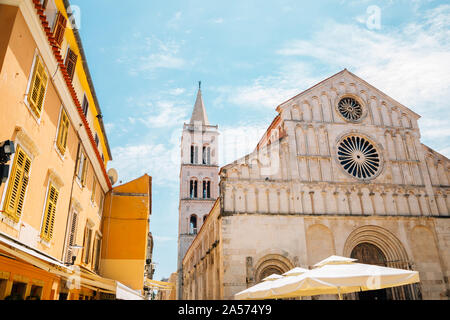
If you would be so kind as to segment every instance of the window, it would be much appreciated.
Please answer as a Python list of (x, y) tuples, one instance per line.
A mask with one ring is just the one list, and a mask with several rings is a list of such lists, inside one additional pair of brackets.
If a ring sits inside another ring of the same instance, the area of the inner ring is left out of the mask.
[(41, 238), (47, 241), (49, 241), (52, 239), (55, 220), (56, 213), (56, 209), (59, 192), (54, 185), (50, 183), (48, 190), (46, 205), (44, 214), (44, 218), (41, 231)]
[(190, 220), (190, 229), (189, 233), (192, 234), (196, 234), (197, 232), (197, 216), (195, 215), (191, 215)]
[(209, 181), (203, 181), (203, 198), (205, 199), (209, 199), (211, 197), (210, 188), (211, 182)]
[(197, 187), (198, 189), (198, 181), (196, 180), (190, 180), (190, 198), (197, 198), (198, 196)]
[(47, 86), (48, 78), (43, 62), (38, 55), (36, 56), (32, 79), (28, 94), (27, 99), (29, 106), (37, 117), (40, 118), (41, 113), (43, 108), (43, 104)]
[(71, 80), (72, 80), (75, 72), (75, 69), (77, 60), (77, 56), (74, 51), (69, 48), (68, 49), (65, 64), (67, 71), (68, 74)]
[(91, 250), (92, 230), (92, 229), (86, 226), (84, 244), (84, 262), (85, 264), (89, 264), (90, 260)]
[(4, 210), (5, 214), (9, 216), (13, 221), (18, 222), (19, 221), (23, 208), (25, 198), (25, 194), (27, 189), (31, 164), (31, 160), (23, 150), (20, 146), (17, 146), (16, 154), (14, 162), (11, 171), (10, 179), (7, 192), (6, 194)]
[(191, 148), (191, 164), (197, 164), (198, 162), (198, 146), (196, 146), (192, 145)]
[(341, 140), (338, 146), (338, 158), (339, 162), (346, 172), (352, 176), (359, 179), (368, 179), (374, 177), (379, 172), (380, 166), (380, 156), (373, 144), (363, 137), (357, 136), (348, 136)]
[(66, 149), (67, 143), (67, 139), (69, 127), (69, 120), (67, 115), (63, 108), (62, 110), (60, 118), (60, 122), (58, 131), (57, 144), (58, 149), (63, 156), (64, 154)]
[(96, 185), (96, 180), (94, 175), (93, 179), (92, 190), (91, 198), (91, 202), (94, 203), (95, 201)]
[(99, 208), (98, 215), (101, 216), (102, 216), (103, 211), (104, 199), (104, 195), (101, 190), (100, 188), (100, 193)]
[(95, 138), (94, 138), (97, 148), (99, 145), (99, 138), (97, 133), (95, 133)]
[(80, 152), (80, 154), (78, 166), (77, 176), (83, 187), (84, 185), (85, 187), (86, 180), (87, 168), (87, 164), (88, 164), (86, 155), (82, 152)]
[(57, 45), (61, 47), (64, 37), (65, 30), (66, 28), (67, 20), (60, 11), (58, 13), (57, 17), (55, 21), (53, 35), (57, 44)]
[(86, 117), (87, 116), (89, 105), (88, 99), (87, 98), (85, 94), (83, 97), (82, 107), (83, 113)]
[(48, 24), (50, 26), (51, 30), (54, 30), (56, 24), (55, 23), (58, 12), (58, 9), (56, 8), (55, 1), (53, 0), (41, 0), (43, 8), (45, 9), (44, 14), (45, 14), (47, 18)]
[(211, 151), (210, 147), (208, 147), (204, 146), (202, 152), (202, 164), (208, 164), (209, 166), (210, 162), (210, 149)]
[(67, 263), (72, 263), (72, 260), (73, 252), (71, 247), (77, 243), (75, 243), (76, 239), (76, 234), (78, 218), (78, 212), (74, 210), (73, 209), (72, 213), (69, 230), (69, 235), (67, 243), (66, 260)]
[(342, 99), (341, 99), (338, 104), (338, 109), (340, 113), (346, 120), (353, 121), (358, 121), (361, 117), (363, 113), (363, 111), (360, 103), (354, 99), (350, 97), (346, 97)]
[(42, 292), (43, 288), (42, 286), (34, 285), (31, 286), (31, 287), (29, 296), (25, 299), (30, 300), (40, 300), (42, 296)]
[(211, 149), (209, 146), (207, 149), (207, 164), (211, 164), (210, 157), (211, 159), (210, 155), (211, 157)]
[(101, 243), (101, 239), (99, 235), (97, 233), (95, 238), (94, 245), (94, 250), (93, 255), (94, 253), (93, 261), (94, 265), (93, 266), (94, 269), (97, 273), (99, 271), (100, 255)]
[(22, 300), (25, 298), (25, 294), (27, 286), (27, 283), (18, 282), (14, 281), (11, 289), (11, 293), (10, 296), (14, 298), (12, 299), (18, 300)]

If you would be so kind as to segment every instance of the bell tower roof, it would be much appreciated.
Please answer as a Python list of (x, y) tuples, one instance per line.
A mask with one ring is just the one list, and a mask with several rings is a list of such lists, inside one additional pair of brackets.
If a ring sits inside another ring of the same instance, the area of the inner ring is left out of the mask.
[(192, 115), (191, 117), (190, 124), (193, 124), (197, 122), (201, 122), (203, 126), (204, 125), (209, 125), (208, 119), (204, 105), (201, 92), (201, 82), (199, 82), (199, 87)]

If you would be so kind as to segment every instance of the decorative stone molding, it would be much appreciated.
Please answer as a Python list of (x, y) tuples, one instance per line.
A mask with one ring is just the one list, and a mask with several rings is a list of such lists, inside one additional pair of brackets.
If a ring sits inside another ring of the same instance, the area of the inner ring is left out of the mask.
[(62, 188), (64, 185), (64, 181), (59, 175), (53, 168), (49, 168), (48, 172), (49, 174), (49, 178), (55, 185), (58, 189)]
[(358, 244), (365, 243), (369, 243), (378, 247), (383, 253), (388, 261), (392, 262), (396, 261), (401, 262), (408, 262), (408, 256), (404, 247), (400, 240), (393, 234), (389, 231), (381, 227), (373, 225), (366, 225), (354, 230), (348, 237), (345, 243), (343, 251), (343, 256), (350, 257), (352, 251)]
[(40, 151), (37, 145), (31, 137), (27, 133), (24, 128), (20, 126), (16, 126), (15, 128), (16, 134), (16, 142), (20, 143), (25, 149), (31, 153), (30, 157), (34, 158), (37, 157), (40, 153)]
[(81, 204), (76, 198), (72, 197), (72, 200), (71, 201), (73, 206), (75, 210), (79, 212), (83, 211), (83, 208)]

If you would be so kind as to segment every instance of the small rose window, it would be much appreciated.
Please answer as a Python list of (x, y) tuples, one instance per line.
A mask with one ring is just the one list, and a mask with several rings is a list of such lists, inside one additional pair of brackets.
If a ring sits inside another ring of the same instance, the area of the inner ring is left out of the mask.
[(341, 115), (346, 119), (350, 121), (358, 121), (361, 117), (363, 113), (363, 110), (359, 102), (354, 99), (350, 97), (345, 97), (347, 98), (343, 98), (339, 101), (338, 108), (338, 109)]

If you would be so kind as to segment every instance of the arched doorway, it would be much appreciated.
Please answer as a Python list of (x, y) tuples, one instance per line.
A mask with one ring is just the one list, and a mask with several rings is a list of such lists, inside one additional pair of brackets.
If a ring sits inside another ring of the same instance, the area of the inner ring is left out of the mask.
[(291, 263), (289, 259), (281, 255), (275, 254), (269, 254), (260, 259), (256, 265), (255, 272), (255, 277), (256, 283), (260, 282), (266, 277), (272, 274), (278, 274), (280, 275), (290, 270), (295, 266)]
[[(350, 234), (345, 243), (343, 252), (343, 256), (350, 257), (355, 257), (360, 263), (373, 264), (377, 264), (383, 266), (408, 270), (412, 270), (412, 264), (409, 260), (405, 249), (400, 240), (388, 230), (378, 226), (372, 225), (365, 225), (356, 229)], [(386, 291), (386, 299), (399, 300), (422, 300), (420, 283), (385, 289)], [(359, 294), (349, 294), (347, 298), (358, 298)]]
[(275, 274), (282, 275), (285, 271), (276, 266), (268, 266), (260, 272), (259, 277), (260, 279), (257, 280), (261, 281), (265, 278), (273, 274)]
[[(367, 243), (360, 243), (352, 250), (351, 254), (351, 258), (357, 259), (361, 263), (369, 264), (374, 265), (385, 266), (387, 260), (385, 256), (381, 250), (373, 244)], [(389, 300), (393, 299), (387, 289), (381, 289), (379, 290), (375, 290), (360, 292), (358, 294), (359, 300)]]

